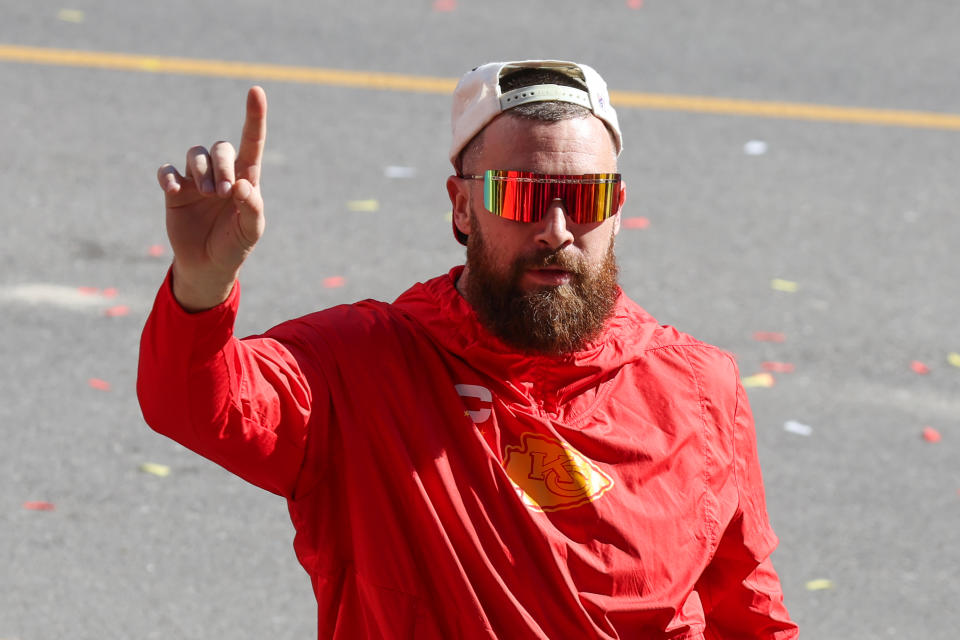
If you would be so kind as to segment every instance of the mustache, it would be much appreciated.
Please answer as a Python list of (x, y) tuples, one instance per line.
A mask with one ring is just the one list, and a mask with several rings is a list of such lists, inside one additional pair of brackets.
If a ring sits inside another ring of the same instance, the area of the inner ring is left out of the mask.
[(556, 267), (580, 275), (583, 271), (583, 266), (581, 260), (567, 252), (563, 250), (541, 249), (517, 262), (520, 269), (531, 269), (551, 267)]

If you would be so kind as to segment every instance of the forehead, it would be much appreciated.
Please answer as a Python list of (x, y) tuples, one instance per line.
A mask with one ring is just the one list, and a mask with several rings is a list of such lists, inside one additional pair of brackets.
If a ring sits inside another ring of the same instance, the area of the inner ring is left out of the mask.
[(489, 169), (518, 170), (557, 174), (571, 174), (615, 172), (617, 165), (616, 153), (610, 135), (602, 121), (593, 116), (548, 122), (517, 117), (507, 113), (496, 118), (484, 129), (481, 143), (476, 153), (465, 159), (465, 167), (477, 172)]

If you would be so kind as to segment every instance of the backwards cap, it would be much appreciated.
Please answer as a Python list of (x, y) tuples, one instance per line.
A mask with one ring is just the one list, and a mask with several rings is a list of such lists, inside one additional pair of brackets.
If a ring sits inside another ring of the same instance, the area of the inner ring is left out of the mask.
[[(617, 155), (622, 151), (622, 138), (616, 114), (610, 102), (606, 84), (599, 74), (589, 66), (572, 62), (545, 60), (520, 61), (488, 63), (474, 69), (462, 77), (453, 93), (452, 125), (453, 135), (449, 158), (453, 164), (462, 150), (487, 124), (503, 111), (528, 102), (545, 101), (571, 102), (587, 108), (605, 123), (615, 137)], [(516, 70), (540, 68), (559, 72), (577, 81), (584, 89), (551, 84), (536, 85), (513, 90), (505, 93), (501, 90), (500, 79)]]

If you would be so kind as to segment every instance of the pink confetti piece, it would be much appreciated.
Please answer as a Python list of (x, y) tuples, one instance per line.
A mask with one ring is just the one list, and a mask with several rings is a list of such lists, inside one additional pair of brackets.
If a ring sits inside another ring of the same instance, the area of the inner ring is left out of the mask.
[(105, 310), (104, 314), (108, 317), (119, 317), (128, 315), (130, 312), (129, 306), (125, 305), (116, 305)]
[(433, 10), (440, 12), (447, 12), (452, 11), (456, 9), (456, 0), (436, 0), (433, 4)]
[(102, 296), (106, 298), (115, 298), (118, 294), (118, 290), (113, 287), (105, 288), (101, 293)]
[(643, 0), (627, 0), (627, 7), (631, 9), (641, 9), (643, 6)]
[(89, 296), (98, 295), (101, 291), (95, 287), (81, 286), (76, 289), (80, 294)]
[(648, 228), (650, 224), (650, 219), (643, 217), (631, 217), (622, 219), (622, 224), (624, 228), (633, 229), (644, 229)]
[(164, 246), (158, 244), (154, 244), (149, 247), (148, 251), (148, 255), (152, 257), (161, 257), (165, 254), (166, 250)]
[(761, 342), (771, 342), (782, 343), (786, 340), (785, 334), (777, 332), (770, 332), (758, 331), (753, 334), (753, 340)]
[(939, 442), (941, 439), (941, 434), (935, 429), (929, 426), (925, 426), (922, 433), (924, 440), (933, 443)]
[(96, 378), (90, 378), (88, 381), (88, 385), (92, 388), (97, 390), (106, 391), (110, 391), (111, 387), (110, 383), (104, 380)]
[(23, 508), (28, 510), (39, 511), (52, 511), (55, 509), (55, 505), (52, 503), (44, 501), (28, 501), (23, 503)]
[(911, 362), (911, 369), (918, 374), (923, 375), (929, 374), (930, 370), (928, 366), (921, 362), (916, 360)]
[(762, 362), (761, 368), (766, 371), (777, 373), (794, 373), (795, 367), (792, 363), (771, 361)]
[(323, 287), (328, 288), (338, 288), (344, 286), (345, 282), (345, 278), (341, 276), (332, 276), (323, 279), (322, 283)]

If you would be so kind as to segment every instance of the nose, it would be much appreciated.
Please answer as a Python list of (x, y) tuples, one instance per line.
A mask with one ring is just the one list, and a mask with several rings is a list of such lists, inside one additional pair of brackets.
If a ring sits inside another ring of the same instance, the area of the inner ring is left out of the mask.
[(537, 223), (538, 227), (535, 236), (535, 241), (540, 245), (553, 250), (561, 249), (574, 241), (573, 233), (567, 227), (566, 211), (561, 200), (557, 199), (550, 203), (542, 219)]

